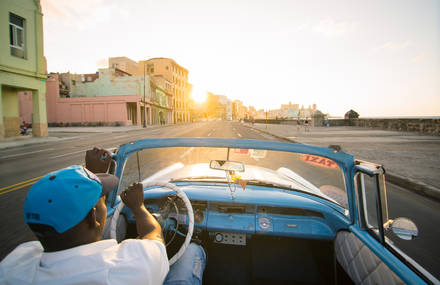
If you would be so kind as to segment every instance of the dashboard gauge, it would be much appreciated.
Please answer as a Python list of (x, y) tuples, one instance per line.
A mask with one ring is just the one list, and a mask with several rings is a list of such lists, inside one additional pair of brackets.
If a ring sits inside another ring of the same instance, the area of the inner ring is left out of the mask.
[(216, 233), (215, 237), (215, 241), (218, 242), (222, 242), (223, 240), (223, 235), (220, 233)]
[(204, 219), (204, 215), (203, 211), (199, 210), (196, 210), (194, 213), (194, 220), (196, 224), (200, 224), (202, 223)]
[(271, 226), (271, 222), (269, 218), (265, 217), (260, 217), (258, 220), (259, 227), (263, 230), (269, 230)]

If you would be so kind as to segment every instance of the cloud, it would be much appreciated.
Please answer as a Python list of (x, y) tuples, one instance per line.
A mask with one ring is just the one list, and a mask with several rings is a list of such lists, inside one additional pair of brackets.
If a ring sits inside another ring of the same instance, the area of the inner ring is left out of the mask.
[(419, 62), (423, 60), (424, 60), (425, 56), (421, 55), (417, 56), (413, 58), (412, 57), (412, 62)]
[(406, 41), (401, 43), (392, 42), (390, 41), (378, 47), (374, 48), (374, 51), (385, 50), (397, 50), (404, 49), (410, 46), (411, 44), (411, 42), (410, 41)]
[(328, 18), (327, 19), (320, 21), (320, 23), (316, 26), (315, 26), (313, 30), (318, 33), (320, 33), (328, 37), (337, 37), (342, 36), (348, 33), (353, 31), (356, 27), (356, 23), (354, 22), (342, 21), (335, 21), (334, 19)]
[(106, 26), (112, 19), (126, 19), (130, 17), (125, 10), (118, 6), (118, 3), (113, 1), (97, 0), (77, 0), (73, 1), (69, 0), (42, 0), (41, 3), (45, 21), (52, 26), (62, 26), (72, 28), (81, 31), (93, 29), (99, 25)]
[(310, 26), (310, 23), (306, 22), (307, 23), (304, 23), (298, 26), (296, 30), (298, 31), (302, 31), (306, 29)]

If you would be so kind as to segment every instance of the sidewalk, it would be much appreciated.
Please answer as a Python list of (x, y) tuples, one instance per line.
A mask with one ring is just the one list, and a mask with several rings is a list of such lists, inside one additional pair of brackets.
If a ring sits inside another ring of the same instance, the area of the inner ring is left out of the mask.
[[(54, 133), (58, 133), (62, 132), (67, 133), (114, 133), (131, 131), (144, 129), (140, 126), (121, 126), (119, 127), (50, 127), (48, 128), (49, 134)], [(150, 129), (155, 127), (149, 126), (148, 128)]]
[(389, 131), (352, 127), (312, 127), (308, 133), (302, 127), (299, 132), (296, 125), (274, 125), (258, 124), (252, 125), (244, 124), (249, 127), (292, 142), (322, 146), (326, 147), (330, 145), (340, 145), (344, 152), (354, 155), (355, 158), (372, 162), (382, 164), (387, 172), (387, 180), (406, 189), (440, 200), (440, 136), (433, 136), (419, 135), (418, 133)]
[[(131, 131), (140, 130), (144, 128), (137, 126), (122, 126), (120, 127), (52, 127), (48, 128), (49, 136), (47, 137), (33, 137), (32, 134), (26, 135), (25, 136), (9, 137), (1, 141), (0, 142), (0, 149), (3, 149), (21, 146), (30, 145), (49, 142), (60, 141), (68, 139), (71, 139), (71, 137), (64, 137), (62, 133), (115, 133)], [(149, 129), (161, 126), (150, 126)], [(29, 129), (29, 133), (31, 133), (32, 129)]]

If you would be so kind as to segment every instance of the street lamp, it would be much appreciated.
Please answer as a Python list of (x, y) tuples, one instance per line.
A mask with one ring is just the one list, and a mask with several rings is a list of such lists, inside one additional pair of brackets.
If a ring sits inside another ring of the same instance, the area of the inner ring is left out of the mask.
[(144, 60), (143, 72), (144, 70), (144, 79), (143, 98), (144, 96), (143, 101), (144, 105), (143, 114), (144, 112), (143, 121), (143, 127), (146, 128), (146, 85), (146, 65)]
[(266, 117), (266, 130), (268, 126), (268, 113), (267, 108), (265, 113)]

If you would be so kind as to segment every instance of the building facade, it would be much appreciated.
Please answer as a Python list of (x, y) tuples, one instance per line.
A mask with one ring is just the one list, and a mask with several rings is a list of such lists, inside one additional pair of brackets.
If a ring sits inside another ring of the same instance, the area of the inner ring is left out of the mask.
[(139, 61), (138, 75), (147, 74), (151, 76), (159, 75), (164, 77), (167, 81), (171, 83), (172, 107), (174, 109), (173, 116), (173, 123), (186, 122), (191, 122), (190, 109), (190, 98), (191, 86), (188, 81), (188, 70), (176, 63), (173, 59), (165, 58), (153, 58), (145, 61)]
[(46, 109), (46, 67), (43, 50), (43, 45), (42, 14), (39, 0), (2, 0), (0, 3), (0, 40), (1, 44), (0, 49), (0, 139), (6, 137), (19, 135), (20, 127), (20, 101), (18, 93), (26, 90), (26, 96), (32, 93), (32, 106), (31, 110), (32, 114), (27, 114), (32, 121), (26, 123), (32, 123), (32, 132), (34, 136), (48, 136)]
[(172, 84), (161, 75), (154, 76), (150, 76), (150, 88), (151, 92), (150, 96), (151, 110), (151, 116), (152, 124), (158, 124), (162, 125), (165, 124), (169, 124), (173, 122), (172, 94)]
[(143, 74), (138, 74), (139, 67), (137, 62), (126, 57), (112, 57), (108, 59), (108, 67), (111, 68), (116, 68), (120, 70), (124, 71), (134, 76), (138, 75), (142, 75)]
[(51, 74), (50, 79), (47, 86), (48, 90), (48, 118), (50, 123), (99, 123), (129, 125), (149, 125), (153, 124), (152, 113), (152, 109), (154, 104), (151, 100), (150, 79), (148, 76), (133, 76), (116, 68), (108, 68), (104, 69), (99, 69), (97, 78), (92, 78), (89, 80), (87, 75), (63, 73), (65, 74)]
[(59, 74), (54, 73), (49, 75), (47, 82), (47, 119), (50, 124), (63, 125), (76, 125), (80, 126), (85, 125), (140, 125), (141, 121), (140, 115), (141, 97), (136, 95), (93, 96), (95, 97), (84, 96), (70, 97), (62, 96), (60, 85), (60, 79)]
[(235, 120), (245, 119), (247, 112), (248, 111), (246, 106), (244, 106), (242, 101), (238, 100), (234, 100), (232, 103), (232, 119)]

